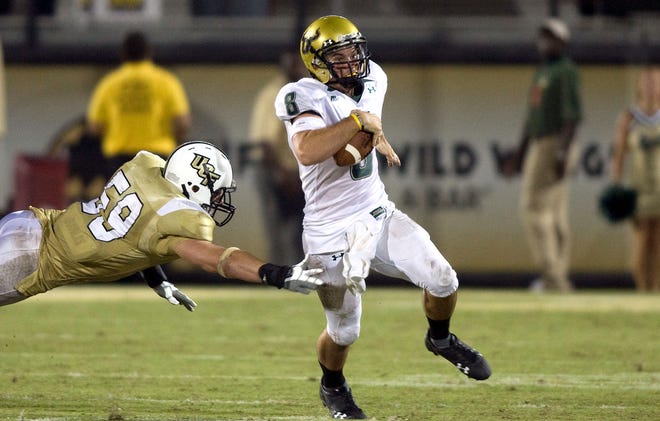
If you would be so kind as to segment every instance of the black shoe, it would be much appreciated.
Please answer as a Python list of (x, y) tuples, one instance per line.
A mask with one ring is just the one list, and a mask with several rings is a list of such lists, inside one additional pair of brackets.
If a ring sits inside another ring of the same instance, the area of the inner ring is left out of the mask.
[(367, 419), (367, 417), (361, 409), (356, 404), (353, 399), (351, 390), (346, 382), (343, 385), (337, 388), (328, 388), (320, 384), (320, 397), (322, 402), (328, 409), (333, 419)]
[(490, 377), (491, 373), (490, 366), (481, 353), (472, 348), (468, 345), (464, 343), (453, 334), (450, 334), (449, 341), (449, 346), (442, 348), (436, 346), (432, 343), (428, 330), (425, 339), (426, 348), (435, 354), (443, 357), (452, 363), (462, 372), (469, 377), (478, 380), (484, 380)]

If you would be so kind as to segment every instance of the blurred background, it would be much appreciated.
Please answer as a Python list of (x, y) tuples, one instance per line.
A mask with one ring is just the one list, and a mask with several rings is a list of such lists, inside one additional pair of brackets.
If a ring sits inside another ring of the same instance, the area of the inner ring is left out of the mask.
[[(303, 29), (320, 15), (337, 14), (350, 18), (367, 38), (373, 59), (384, 67), (390, 81), (383, 113), (384, 131), (404, 162), (400, 169), (383, 169), (382, 176), (392, 200), (427, 229), (438, 246), (457, 271), (464, 286), (526, 287), (535, 274), (518, 215), (519, 179), (508, 180), (498, 171), (498, 158), (518, 142), (525, 113), (527, 91), (538, 62), (536, 35), (539, 24), (549, 16), (561, 17), (573, 33), (568, 53), (580, 67), (584, 117), (576, 138), (580, 146), (580, 164), (571, 186), (570, 216), (573, 238), (571, 273), (577, 287), (634, 288), (629, 273), (630, 232), (626, 223), (611, 225), (597, 211), (597, 195), (609, 181), (608, 167), (617, 115), (634, 100), (636, 79), (642, 67), (660, 62), (660, 0), (330, 0), (323, 2), (291, 0), (0, 0), (0, 35), (4, 56), (2, 108), (5, 131), (0, 139), (0, 208), (4, 213), (30, 205), (60, 208), (69, 203), (66, 187), (71, 155), (92, 90), (100, 78), (119, 63), (119, 45), (125, 32), (138, 29), (146, 33), (154, 45), (155, 61), (174, 72), (182, 81), (191, 104), (192, 124), (189, 138), (213, 141), (227, 152), (234, 167), (238, 190), (233, 199), (239, 210), (231, 223), (216, 232), (219, 243), (241, 247), (268, 259), (268, 244), (255, 177), (256, 162), (251, 158), (248, 134), (253, 102), (260, 89), (277, 73), (280, 53), (296, 46)], [(179, 282), (208, 281), (209, 276), (176, 264), (170, 268)], [(374, 282), (389, 281), (374, 276)]]

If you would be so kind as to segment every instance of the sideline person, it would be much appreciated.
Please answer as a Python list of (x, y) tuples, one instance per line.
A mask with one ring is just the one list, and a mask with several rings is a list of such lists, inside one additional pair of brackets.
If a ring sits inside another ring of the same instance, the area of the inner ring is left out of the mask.
[(650, 68), (643, 71), (639, 76), (635, 103), (620, 114), (617, 121), (613, 153), (611, 163), (611, 179), (614, 184), (621, 184), (624, 180), (624, 168), (627, 161), (629, 170), (627, 177), (630, 187), (636, 191), (636, 204), (631, 223), (634, 234), (632, 253), (632, 274), (637, 290), (641, 292), (660, 292), (660, 68)]
[(127, 33), (123, 41), (120, 55), (122, 63), (119, 67), (102, 78), (94, 89), (87, 111), (87, 130), (89, 135), (101, 137), (101, 151), (106, 160), (104, 173), (107, 180), (121, 164), (131, 159), (138, 151), (145, 150), (166, 158), (184, 139), (191, 125), (191, 119), (188, 100), (184, 89), (178, 77), (168, 70), (154, 63), (152, 46), (144, 33), (138, 31)]
[(278, 73), (260, 90), (254, 101), (250, 126), (249, 137), (257, 153), (255, 159), (258, 163), (255, 169), (257, 186), (260, 192), (262, 216), (269, 242), (269, 259), (276, 261), (294, 261), (300, 259), (303, 255), (301, 239), (304, 202), (304, 197), (298, 172), (298, 165), (289, 148), (286, 130), (273, 111), (273, 105), (279, 89), (287, 83), (296, 81), (308, 74), (297, 52), (287, 50), (281, 54)]
[(527, 241), (533, 259), (541, 276), (531, 282), (530, 290), (540, 292), (546, 290), (565, 292), (573, 291), (574, 286), (569, 278), (571, 234), (568, 214), (570, 178), (577, 161), (578, 149), (575, 142), (576, 132), (582, 117), (579, 74), (576, 65), (566, 54), (566, 48), (570, 40), (570, 32), (564, 22), (555, 18), (549, 18), (541, 25), (538, 32), (537, 45), (542, 61), (535, 74), (528, 95), (528, 109), (520, 142), (515, 152), (505, 165), (504, 174), (509, 177), (522, 173), (520, 200), (520, 210)]

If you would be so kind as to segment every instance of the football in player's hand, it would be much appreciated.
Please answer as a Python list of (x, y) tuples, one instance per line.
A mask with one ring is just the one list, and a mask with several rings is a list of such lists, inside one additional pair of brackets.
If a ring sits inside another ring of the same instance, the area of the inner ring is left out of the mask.
[(369, 154), (373, 148), (372, 133), (362, 130), (357, 132), (345, 146), (333, 155), (336, 164), (339, 166), (351, 166), (357, 164)]

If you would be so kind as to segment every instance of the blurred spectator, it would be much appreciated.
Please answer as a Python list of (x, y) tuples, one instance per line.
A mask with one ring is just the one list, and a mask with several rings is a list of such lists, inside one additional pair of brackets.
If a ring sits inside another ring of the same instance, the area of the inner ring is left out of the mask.
[(632, 272), (637, 290), (660, 292), (660, 68), (645, 69), (639, 76), (635, 102), (619, 115), (616, 127), (614, 149), (611, 164), (611, 177), (613, 182), (619, 184), (624, 180), (624, 162), (628, 157), (629, 165), (628, 177), (630, 186), (637, 191), (637, 203), (632, 225), (634, 233)]
[(581, 14), (588, 16), (592, 16), (599, 14), (621, 17), (625, 17), (636, 12), (645, 12), (660, 11), (660, 2), (657, 0), (576, 0), (577, 6)]
[(55, 0), (31, 0), (24, 2), (22, 1), (16, 2), (12, 0), (0, 0), (0, 15), (10, 14), (27, 13), (31, 10), (36, 15), (47, 15), (51, 16), (54, 14), (55, 6)]
[(66, 203), (77, 201), (88, 201), (101, 195), (105, 182), (104, 169), (99, 167), (99, 163), (105, 161), (100, 149), (100, 139), (96, 136), (91, 135), (86, 129), (86, 117), (82, 115), (66, 123), (54, 136), (50, 143), (46, 154), (50, 158), (58, 158), (64, 156), (68, 158), (68, 177), (66, 181)]
[(275, 260), (281, 259), (297, 261), (303, 257), (302, 244), (302, 230), (303, 210), (305, 202), (298, 170), (297, 162), (289, 147), (286, 129), (275, 114), (274, 104), (277, 93), (287, 83), (296, 81), (305, 76), (307, 72), (297, 51), (287, 51), (280, 56), (280, 71), (259, 92), (254, 102), (249, 135), (251, 142), (257, 146), (257, 175), (256, 180), (262, 200), (263, 219), (270, 243), (270, 259)]
[(147, 150), (163, 157), (167, 157), (184, 138), (189, 129), (191, 120), (188, 101), (184, 89), (179, 80), (174, 74), (155, 64), (152, 60), (152, 48), (145, 35), (140, 32), (130, 32), (124, 39), (121, 52), (122, 63), (120, 67), (107, 75), (95, 87), (87, 113), (87, 121), (88, 133), (93, 136), (102, 136), (101, 149), (106, 160), (105, 171), (106, 180), (124, 162), (130, 160), (139, 150)]
[(194, 16), (265, 16), (268, 12), (268, 0), (226, 0), (222, 1), (214, 0), (191, 0), (191, 11)]
[(506, 164), (504, 169), (507, 176), (522, 173), (522, 181), (520, 202), (523, 222), (532, 256), (540, 272), (540, 277), (532, 282), (531, 289), (539, 291), (546, 289), (558, 290), (564, 292), (572, 290), (573, 286), (568, 276), (570, 260), (570, 230), (568, 218), (569, 178), (577, 158), (577, 150), (573, 141), (582, 114), (577, 65), (565, 55), (565, 49), (570, 39), (570, 34), (566, 25), (558, 19), (550, 18), (543, 23), (538, 31), (537, 45), (542, 61), (533, 79), (528, 99), (528, 111), (519, 147)]

